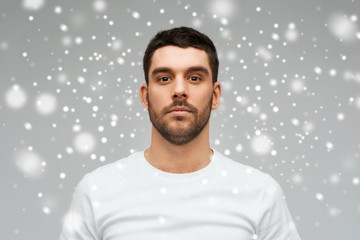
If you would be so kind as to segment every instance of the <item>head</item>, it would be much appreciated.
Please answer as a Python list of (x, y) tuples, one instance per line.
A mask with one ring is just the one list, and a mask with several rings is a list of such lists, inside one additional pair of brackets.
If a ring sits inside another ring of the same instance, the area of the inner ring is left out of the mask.
[(169, 46), (175, 46), (179, 47), (184, 48), (192, 47), (197, 49), (204, 50), (207, 54), (212, 73), (212, 79), (213, 83), (217, 82), (219, 61), (218, 60), (216, 48), (210, 38), (204, 34), (192, 28), (186, 27), (180, 27), (158, 32), (148, 45), (143, 58), (143, 66), (145, 77), (146, 83), (149, 84), (149, 71), (153, 55), (156, 50), (162, 47)]
[(150, 119), (153, 125), (153, 139), (165, 139), (169, 142), (176, 145), (183, 145), (188, 143), (201, 134), (201, 139), (208, 139), (207, 135), (209, 126), (208, 121), (212, 110), (217, 108), (220, 102), (221, 90), (219, 82), (216, 81), (217, 77), (218, 61), (215, 48), (210, 39), (204, 35), (192, 29), (182, 27), (158, 33), (150, 43), (146, 51), (144, 58), (144, 68), (146, 80), (146, 84), (142, 84), (140, 91), (140, 95), (143, 105), (149, 112)]

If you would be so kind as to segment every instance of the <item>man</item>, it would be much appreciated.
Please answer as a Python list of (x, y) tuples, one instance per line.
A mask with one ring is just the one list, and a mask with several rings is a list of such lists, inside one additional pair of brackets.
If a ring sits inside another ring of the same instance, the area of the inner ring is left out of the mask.
[(281, 188), (269, 175), (229, 159), (209, 147), (209, 119), (211, 111), (220, 105), (221, 87), (217, 81), (218, 61), (216, 50), (211, 40), (205, 35), (191, 28), (182, 27), (160, 32), (150, 42), (145, 53), (143, 62), (146, 83), (140, 87), (140, 97), (144, 106), (148, 111), (152, 125), (151, 146), (144, 151), (135, 153), (125, 158), (102, 167), (85, 176), (76, 188), (70, 212), (66, 218), (62, 234), (60, 240), (88, 239), (99, 240), (153, 240), (166, 239), (247, 240), (251, 239), (272, 240), (300, 240), (286, 205)]

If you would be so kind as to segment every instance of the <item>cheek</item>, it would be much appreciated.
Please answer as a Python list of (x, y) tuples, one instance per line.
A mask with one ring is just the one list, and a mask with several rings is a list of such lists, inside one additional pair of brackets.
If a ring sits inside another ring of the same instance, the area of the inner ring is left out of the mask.
[[(203, 108), (208, 105), (209, 102), (212, 96), (212, 89), (206, 89), (203, 91), (195, 91), (192, 95), (192, 99), (195, 104), (200, 107), (200, 105), (202, 109)], [(190, 104), (190, 101), (189, 102)]]
[(150, 91), (148, 95), (148, 101), (150, 106), (151, 104), (151, 108), (156, 111), (160, 110), (164, 105), (165, 107), (164, 103), (166, 103), (166, 101), (164, 95), (165, 94), (158, 93), (155, 91)]

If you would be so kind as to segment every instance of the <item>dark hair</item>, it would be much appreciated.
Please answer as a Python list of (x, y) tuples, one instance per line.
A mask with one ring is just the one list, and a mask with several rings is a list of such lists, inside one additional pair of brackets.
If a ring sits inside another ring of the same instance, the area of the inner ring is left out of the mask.
[(152, 57), (154, 53), (157, 49), (162, 47), (171, 45), (176, 46), (183, 48), (191, 47), (203, 50), (207, 53), (208, 58), (212, 73), (213, 83), (217, 81), (219, 63), (215, 46), (209, 37), (202, 33), (192, 28), (186, 27), (180, 27), (158, 32), (155, 36), (149, 43), (145, 52), (143, 59), (143, 66), (145, 77), (146, 83), (149, 84), (149, 71)]

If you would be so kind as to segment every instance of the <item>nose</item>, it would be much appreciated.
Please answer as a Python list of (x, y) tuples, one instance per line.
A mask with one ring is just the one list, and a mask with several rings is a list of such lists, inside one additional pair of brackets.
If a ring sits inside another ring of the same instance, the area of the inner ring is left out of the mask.
[(174, 87), (172, 96), (173, 100), (187, 99), (188, 97), (188, 92), (186, 82), (187, 81), (181, 78), (178, 78), (174, 83)]

